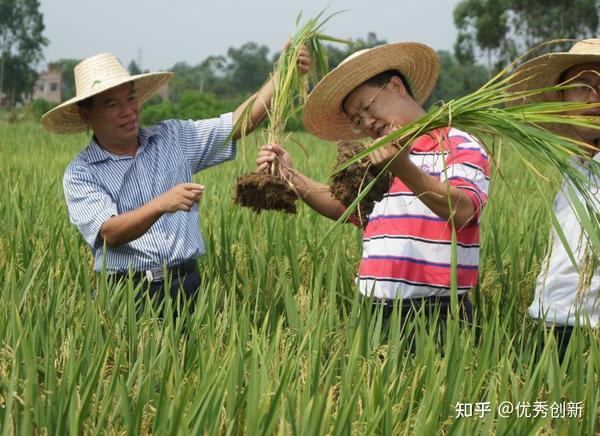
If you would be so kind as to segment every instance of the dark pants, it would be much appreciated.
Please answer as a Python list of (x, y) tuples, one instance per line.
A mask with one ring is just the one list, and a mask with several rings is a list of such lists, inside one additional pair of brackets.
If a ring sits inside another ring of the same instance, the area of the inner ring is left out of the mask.
[[(571, 338), (574, 327), (572, 326), (567, 326), (555, 325), (552, 327), (546, 326), (546, 332), (553, 335), (555, 339), (557, 346), (559, 361), (562, 365), (562, 363), (566, 354), (567, 348)], [(541, 349), (545, 348), (545, 337), (542, 340), (542, 345)]]
[[(159, 312), (159, 316), (162, 320), (166, 302), (165, 298), (170, 297), (173, 310), (173, 315), (174, 319), (178, 317), (187, 301), (188, 305), (188, 311), (191, 316), (195, 309), (195, 302), (200, 284), (199, 270), (195, 269), (187, 272), (173, 272), (170, 276), (170, 282), (167, 289), (167, 280), (162, 280), (150, 282), (141, 274), (137, 273), (133, 275), (133, 281), (134, 285), (138, 291), (135, 297), (136, 311), (138, 318), (141, 314), (147, 297), (151, 300), (154, 306)], [(128, 280), (128, 275), (118, 275), (116, 280)]]
[[(426, 322), (426, 327), (428, 330), (432, 327), (431, 322), (436, 318), (436, 327), (439, 335), (445, 330), (448, 317), (451, 313), (451, 296), (433, 296), (429, 297), (402, 299), (396, 302), (398, 312), (400, 326), (405, 337), (407, 337), (410, 349), (413, 354), (416, 350), (414, 335), (414, 320), (419, 317), (422, 312)], [(388, 340), (391, 318), (394, 308), (394, 300), (382, 300), (373, 298), (372, 310), (375, 315), (382, 309), (382, 331), (384, 340)], [(458, 310), (459, 319), (464, 323), (468, 324), (472, 323), (472, 306), (466, 292), (457, 296), (459, 305)]]

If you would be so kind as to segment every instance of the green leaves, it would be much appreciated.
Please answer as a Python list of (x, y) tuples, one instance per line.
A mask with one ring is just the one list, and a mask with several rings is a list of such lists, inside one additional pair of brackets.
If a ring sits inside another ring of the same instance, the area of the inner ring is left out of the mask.
[[(158, 320), (156, 312), (149, 304), (136, 322), (129, 284), (115, 288), (91, 271), (90, 251), (68, 218), (60, 182), (65, 166), (84, 141), (84, 134), (67, 137), (46, 134), (36, 123), (0, 124), (0, 179), (9, 182), (0, 199), (0, 435), (33, 433), (230, 434), (349, 434), (413, 434), (421, 431), (454, 434), (554, 432), (560, 425), (576, 434), (597, 432), (599, 392), (600, 354), (594, 329), (582, 329), (563, 366), (557, 363), (555, 343), (541, 343), (542, 330), (525, 315), (551, 224), (536, 186), (550, 199), (560, 184), (560, 176), (552, 171), (541, 172), (547, 182), (526, 168), (526, 157), (513, 156), (517, 147), (495, 157), (509, 185), (496, 182), (482, 218), (482, 261), (480, 287), (469, 296), (475, 303), (476, 326), (464, 328), (450, 320), (441, 351), (436, 347), (437, 331), (423, 329), (424, 319), (416, 319), (418, 351), (410, 355), (399, 312), (392, 315), (388, 343), (381, 340), (379, 315), (356, 294), (355, 275), (361, 252), (361, 234), (352, 226), (336, 226), (326, 244), (320, 244), (331, 223), (303, 206), (296, 217), (268, 214), (255, 215), (231, 204), (228, 184), (255, 156), (211, 169), (196, 177), (207, 187), (200, 205), (206, 254), (200, 261), (202, 283), (194, 315), (186, 320), (186, 326)], [(499, 401), (547, 401), (554, 399), (585, 402), (583, 419), (517, 418), (500, 419), (494, 411), (482, 418), (456, 418), (456, 402), (492, 401), (492, 411)], [(314, 179), (325, 180), (335, 156), (335, 147), (303, 134), (298, 139), (307, 149), (302, 171)], [(298, 145), (288, 146), (291, 155), (305, 155)]]

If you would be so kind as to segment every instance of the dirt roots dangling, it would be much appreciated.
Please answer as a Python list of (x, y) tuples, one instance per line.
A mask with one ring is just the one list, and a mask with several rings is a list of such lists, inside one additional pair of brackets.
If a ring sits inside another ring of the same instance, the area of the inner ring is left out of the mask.
[[(341, 171), (337, 172), (331, 177), (330, 182), (331, 190), (334, 197), (347, 207), (351, 205), (365, 188), (374, 179), (379, 176), (377, 181), (368, 194), (362, 199), (354, 213), (359, 220), (364, 229), (367, 225), (368, 217), (371, 213), (375, 202), (382, 200), (384, 196), (390, 189), (393, 177), (390, 171), (380, 175), (381, 170), (372, 165), (369, 159), (365, 157)], [(342, 141), (338, 143), (338, 156), (336, 166), (337, 168), (364, 150), (364, 146), (360, 142), (346, 141)]]
[(280, 210), (294, 214), (296, 213), (296, 203), (298, 196), (286, 180), (270, 174), (260, 173), (252, 173), (239, 176), (234, 187), (234, 202), (239, 205), (251, 208), (254, 212), (258, 213), (263, 210)]

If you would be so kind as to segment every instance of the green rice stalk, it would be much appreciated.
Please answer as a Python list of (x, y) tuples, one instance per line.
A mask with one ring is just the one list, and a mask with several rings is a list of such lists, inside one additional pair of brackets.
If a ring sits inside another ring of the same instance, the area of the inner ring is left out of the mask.
[[(287, 47), (281, 54), (276, 64), (272, 78), (274, 85), (274, 91), (270, 109), (268, 113), (267, 140), (269, 144), (282, 144), (286, 138), (285, 129), (288, 121), (301, 110), (308, 94), (310, 84), (316, 82), (320, 76), (327, 74), (328, 70), (327, 53), (323, 41), (332, 41), (344, 43), (349, 42), (327, 36), (321, 33), (326, 23), (339, 12), (335, 13), (323, 18), (324, 10), (316, 16), (308, 20), (299, 30), (295, 32)], [(313, 66), (309, 74), (301, 75), (297, 66), (297, 60), (301, 51), (305, 46), (311, 54)], [(302, 13), (296, 19), (296, 27), (300, 24)]]
[[(296, 32), (280, 55), (271, 78), (273, 85), (273, 94), (270, 108), (267, 112), (268, 122), (266, 130), (267, 144), (283, 144), (287, 138), (286, 129), (287, 122), (301, 110), (308, 95), (310, 82), (315, 82), (319, 76), (327, 73), (328, 67), (327, 54), (322, 41), (342, 41), (323, 35), (321, 32), (325, 25), (336, 13), (323, 18), (324, 10), (315, 17), (310, 19)], [(295, 214), (298, 195), (292, 183), (281, 176), (278, 162), (274, 162), (270, 165), (269, 174), (245, 174), (239, 177), (234, 188), (234, 202), (243, 206), (249, 207), (257, 213), (264, 209), (281, 210)], [(308, 49), (313, 60), (312, 71), (304, 75), (300, 73), (297, 63), (300, 53), (304, 48)], [(246, 131), (250, 111), (246, 111), (241, 118), (242, 133)], [(301, 14), (297, 17), (296, 26), (300, 26)]]

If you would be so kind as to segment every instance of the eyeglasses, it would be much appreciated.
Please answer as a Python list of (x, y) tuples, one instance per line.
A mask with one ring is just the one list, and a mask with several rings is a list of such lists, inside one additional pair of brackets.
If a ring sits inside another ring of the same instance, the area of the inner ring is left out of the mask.
[(587, 98), (592, 91), (595, 95), (600, 97), (600, 83), (593, 84), (583, 80), (577, 80), (572, 82), (567, 83), (565, 84), (571, 86), (567, 89), (565, 89), (565, 92), (569, 92), (570, 96), (576, 99), (582, 99)]
[(364, 131), (365, 120), (372, 117), (370, 110), (371, 106), (374, 102), (376, 98), (382, 90), (386, 87), (387, 83), (385, 83), (378, 89), (362, 108), (358, 112), (355, 116), (351, 117), (350, 121), (353, 125), (352, 129), (351, 127), (352, 132), (357, 134)]

